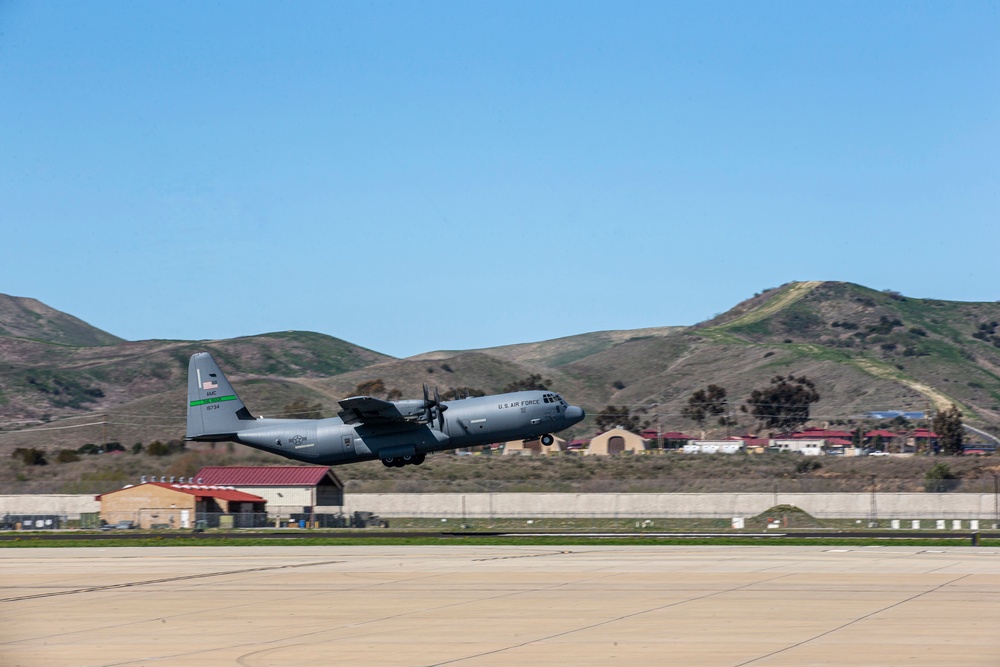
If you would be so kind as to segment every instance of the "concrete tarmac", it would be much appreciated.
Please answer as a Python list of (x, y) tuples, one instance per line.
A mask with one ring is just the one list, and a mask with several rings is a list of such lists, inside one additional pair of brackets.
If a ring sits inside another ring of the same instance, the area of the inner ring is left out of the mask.
[(453, 546), (66, 548), (0, 549), (0, 665), (60, 667), (123, 666), (409, 666), (452, 665), (463, 667), (657, 665), (729, 667), (756, 666), (1000, 666), (1000, 550), (985, 548), (738, 546), (550, 546)]

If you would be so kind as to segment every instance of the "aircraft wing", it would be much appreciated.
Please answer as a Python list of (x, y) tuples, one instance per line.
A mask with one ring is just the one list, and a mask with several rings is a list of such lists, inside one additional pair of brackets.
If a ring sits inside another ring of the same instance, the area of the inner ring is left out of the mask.
[(345, 424), (354, 424), (358, 423), (373, 424), (400, 423), (413, 421), (402, 414), (395, 403), (367, 396), (357, 396), (344, 399), (338, 402), (342, 409), (338, 414)]

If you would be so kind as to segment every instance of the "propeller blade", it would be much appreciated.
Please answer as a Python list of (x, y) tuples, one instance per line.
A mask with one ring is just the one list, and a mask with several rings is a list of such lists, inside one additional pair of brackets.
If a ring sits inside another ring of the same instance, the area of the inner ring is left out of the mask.
[(438, 426), (438, 430), (443, 430), (444, 421), (443, 412), (446, 407), (441, 405), (439, 391), (437, 386), (435, 386), (434, 393), (435, 403), (437, 407)]

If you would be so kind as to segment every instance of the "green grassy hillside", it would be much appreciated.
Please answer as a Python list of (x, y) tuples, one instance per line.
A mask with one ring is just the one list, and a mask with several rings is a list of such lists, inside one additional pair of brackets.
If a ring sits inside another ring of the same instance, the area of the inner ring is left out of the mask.
[(111, 345), (122, 342), (120, 338), (96, 328), (72, 316), (54, 309), (34, 299), (17, 297), (0, 294), (0, 336), (25, 338), (59, 344), (78, 346), (88, 346)]
[[(962, 408), (968, 423), (1000, 434), (1000, 305), (911, 298), (847, 283), (797, 282), (756, 295), (720, 316), (695, 326), (591, 333), (555, 340), (460, 352), (435, 352), (398, 360), (322, 334), (286, 332), (219, 341), (147, 341), (92, 345), (71, 345), (22, 336), (0, 335), (0, 457), (19, 446), (52, 450), (106, 440), (127, 444), (174, 439), (183, 436), (185, 375), (189, 354), (201, 350), (212, 351), (254, 414), (275, 415), (296, 397), (320, 405), (325, 416), (336, 414), (337, 400), (354, 393), (358, 384), (377, 379), (408, 397), (419, 397), (423, 383), (442, 390), (468, 387), (493, 394), (530, 375), (540, 375), (553, 388), (587, 410), (590, 418), (563, 436), (586, 436), (595, 432), (594, 416), (610, 404), (646, 410), (649, 421), (664, 430), (694, 431), (695, 425), (680, 415), (690, 393), (711, 383), (726, 387), (736, 423), (731, 432), (757, 431), (757, 425), (738, 409), (753, 389), (762, 387), (775, 375), (807, 375), (823, 397), (813, 408), (814, 424), (865, 424), (856, 418), (870, 409), (932, 410), (954, 402)], [(726, 435), (725, 428), (713, 427), (706, 436)], [(4, 317), (0, 310), (0, 328), (15, 329)], [(21, 322), (24, 309), (9, 317)], [(50, 313), (48, 321), (65, 321)]]

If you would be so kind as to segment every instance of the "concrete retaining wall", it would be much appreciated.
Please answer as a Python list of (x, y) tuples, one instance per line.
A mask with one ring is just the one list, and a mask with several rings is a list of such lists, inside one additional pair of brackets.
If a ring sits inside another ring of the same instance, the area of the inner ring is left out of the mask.
[[(481, 518), (498, 517), (520, 518), (543, 517), (645, 518), (718, 517), (755, 516), (778, 504), (794, 505), (819, 518), (866, 518), (871, 514), (871, 495), (866, 493), (777, 494), (773, 493), (681, 493), (661, 494), (647, 493), (591, 494), (480, 493), (476, 494), (352, 494), (345, 496), (345, 511), (366, 510), (387, 517), (411, 517), (428, 516)], [(895, 493), (876, 495), (877, 516), (885, 518), (994, 518), (994, 494), (953, 494)]]
[(66, 516), (71, 519), (78, 519), (81, 513), (95, 513), (100, 511), (100, 502), (95, 500), (94, 494), (81, 495), (73, 494), (25, 494), (23, 495), (0, 495), (0, 516), (8, 514), (17, 515), (26, 514)]
[[(867, 493), (681, 493), (659, 494), (652, 493), (590, 494), (555, 493), (501, 493), (431, 494), (345, 494), (344, 512), (370, 511), (386, 517), (452, 517), (485, 518), (496, 517), (525, 518), (540, 517), (617, 518), (747, 517), (759, 514), (776, 505), (783, 504), (794, 505), (819, 518), (867, 518), (871, 511), (871, 495)], [(995, 499), (993, 494), (931, 493), (887, 493), (876, 495), (877, 516), (884, 518), (915, 519), (920, 518), (994, 518)], [(98, 512), (101, 504), (91, 495), (0, 495), (0, 514), (60, 514), (75, 520), (83, 512)]]

